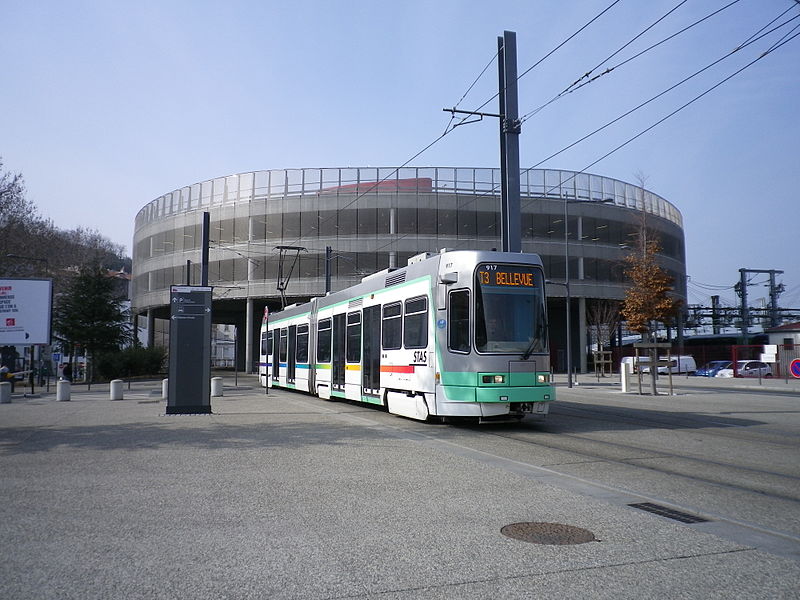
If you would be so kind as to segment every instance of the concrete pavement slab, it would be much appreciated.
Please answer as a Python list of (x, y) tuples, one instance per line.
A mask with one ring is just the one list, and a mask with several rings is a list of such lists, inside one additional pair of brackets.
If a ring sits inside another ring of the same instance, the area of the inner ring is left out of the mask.
[[(75, 395), (69, 404), (43, 398), (4, 405), (0, 411), (0, 548), (0, 598), (451, 598), (610, 597), (765, 598), (796, 597), (800, 564), (689, 527), (583, 494), (559, 484), (558, 477), (533, 479), (447, 441), (447, 426), (396, 428), (361, 407), (274, 391), (268, 396), (256, 388), (226, 391), (225, 399), (212, 400), (213, 415), (165, 417), (163, 404), (152, 402), (146, 392), (113, 403), (100, 391)], [(591, 530), (600, 541), (571, 546), (545, 546), (513, 540), (499, 533), (503, 525), (524, 521), (563, 523)]]

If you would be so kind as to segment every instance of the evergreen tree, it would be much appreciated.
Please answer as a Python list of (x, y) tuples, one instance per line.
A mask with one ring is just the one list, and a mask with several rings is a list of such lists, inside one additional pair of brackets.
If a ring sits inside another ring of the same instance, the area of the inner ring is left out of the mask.
[(64, 343), (69, 354), (74, 357), (76, 345), (86, 350), (88, 356), (93, 357), (100, 353), (119, 350), (131, 337), (131, 328), (128, 316), (122, 307), (122, 301), (115, 296), (114, 280), (106, 275), (105, 270), (96, 266), (82, 269), (66, 286), (66, 290), (58, 297), (53, 314), (53, 325), (55, 337)]

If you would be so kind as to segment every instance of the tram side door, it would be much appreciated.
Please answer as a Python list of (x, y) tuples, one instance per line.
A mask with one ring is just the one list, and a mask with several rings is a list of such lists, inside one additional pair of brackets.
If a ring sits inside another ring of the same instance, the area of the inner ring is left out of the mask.
[(288, 328), (288, 343), (287, 366), (287, 383), (295, 383), (296, 365), (296, 339), (297, 325), (293, 325)]
[(380, 395), (380, 368), (381, 346), (381, 305), (367, 307), (363, 308), (363, 322), (362, 326), (363, 338), (362, 377), (362, 390), (365, 395)]
[(333, 339), (332, 358), (332, 389), (343, 391), (345, 388), (345, 363), (346, 317), (345, 313), (333, 315), (332, 332)]
[(280, 371), (279, 350), (280, 330), (275, 328), (272, 333), (272, 379), (278, 382)]

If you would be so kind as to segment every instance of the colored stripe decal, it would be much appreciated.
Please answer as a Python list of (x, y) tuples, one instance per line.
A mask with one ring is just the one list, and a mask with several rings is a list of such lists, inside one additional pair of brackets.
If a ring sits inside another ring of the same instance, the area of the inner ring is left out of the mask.
[(415, 365), (399, 365), (395, 366), (387, 365), (388, 366), (381, 365), (380, 370), (381, 373), (414, 373), (415, 369)]

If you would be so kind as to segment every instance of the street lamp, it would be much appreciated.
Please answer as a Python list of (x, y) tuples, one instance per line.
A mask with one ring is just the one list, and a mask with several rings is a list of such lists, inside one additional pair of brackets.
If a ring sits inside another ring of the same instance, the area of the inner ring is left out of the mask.
[(570, 203), (599, 204), (614, 203), (614, 198), (608, 198), (593, 200), (571, 200), (565, 196), (564, 199), (564, 224), (565, 232), (564, 236), (565, 258), (565, 281), (564, 285), (566, 292), (566, 350), (567, 372), (567, 381), (569, 389), (573, 386), (572, 379), (572, 373), (571, 320), (571, 301), (570, 286), (569, 257), (569, 248), (568, 207)]

